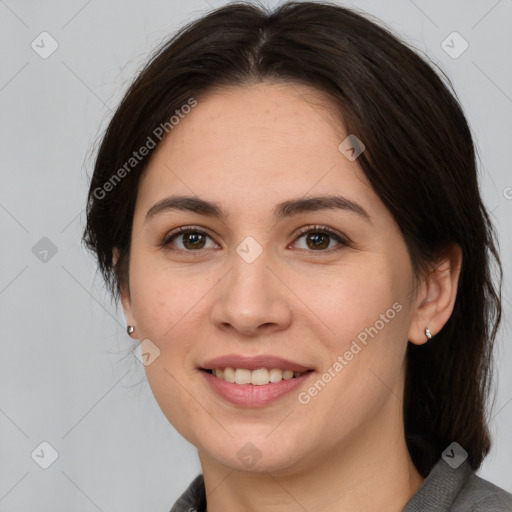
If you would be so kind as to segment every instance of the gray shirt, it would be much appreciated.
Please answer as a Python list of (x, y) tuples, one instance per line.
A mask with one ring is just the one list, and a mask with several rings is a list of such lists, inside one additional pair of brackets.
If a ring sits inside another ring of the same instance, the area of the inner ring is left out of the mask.
[[(435, 465), (420, 487), (410, 500), (402, 512), (512, 512), (512, 494), (477, 476), (473, 471), (467, 459), (455, 470), (441, 458)], [(173, 506), (170, 512), (206, 512), (206, 500), (203, 476), (199, 474)]]

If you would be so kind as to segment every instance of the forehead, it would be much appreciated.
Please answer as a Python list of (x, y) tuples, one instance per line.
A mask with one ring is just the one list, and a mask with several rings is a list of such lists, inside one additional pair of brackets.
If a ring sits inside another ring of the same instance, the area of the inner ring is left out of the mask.
[[(337, 132), (338, 139), (344, 132), (343, 121), (338, 112), (338, 107), (330, 97), (320, 91), (302, 84), (289, 82), (281, 82), (271, 83), (266, 82), (242, 86), (218, 87), (208, 91), (198, 99), (198, 104), (189, 117), (201, 117), (201, 121), (208, 119), (214, 126), (207, 126), (201, 123), (189, 123), (188, 130), (179, 130), (182, 136), (202, 134), (218, 135), (229, 132), (240, 137), (252, 133), (263, 137), (265, 131), (274, 135), (279, 134), (285, 140), (294, 135), (313, 137), (321, 125), (323, 133), (328, 124), (331, 131)], [(236, 128), (243, 125), (244, 130), (241, 134)], [(309, 123), (304, 124), (305, 117)]]
[(319, 195), (336, 192), (348, 197), (365, 196), (369, 202), (376, 197), (355, 160), (350, 162), (338, 147), (347, 136), (335, 107), (323, 94), (302, 84), (265, 84), (214, 90), (197, 100), (197, 105), (176, 124), (154, 153), (139, 187), (140, 200), (148, 206), (171, 193), (195, 195), (216, 201), (235, 200), (241, 205), (256, 207), (268, 203), (268, 208), (281, 201), (306, 195)]

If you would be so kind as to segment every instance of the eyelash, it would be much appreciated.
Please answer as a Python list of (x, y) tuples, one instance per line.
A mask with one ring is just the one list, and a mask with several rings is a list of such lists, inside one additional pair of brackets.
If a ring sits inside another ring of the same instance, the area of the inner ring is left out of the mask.
[[(297, 232), (294, 242), (301, 238), (306, 234), (312, 233), (326, 235), (332, 238), (342, 246), (349, 247), (350, 245), (349, 241), (339, 233), (326, 226), (318, 225), (310, 225), (302, 228)], [(172, 241), (180, 235), (192, 233), (198, 233), (206, 236), (213, 240), (213, 238), (206, 232), (201, 230), (196, 226), (182, 226), (167, 234), (159, 245), (164, 248), (168, 249), (171, 245)], [(318, 250), (319, 251), (301, 249), (297, 249), (302, 252), (322, 254), (330, 253), (341, 249), (339, 247), (334, 249)], [(173, 248), (171, 250), (193, 254), (200, 255), (205, 249), (192, 250), (188, 250)]]

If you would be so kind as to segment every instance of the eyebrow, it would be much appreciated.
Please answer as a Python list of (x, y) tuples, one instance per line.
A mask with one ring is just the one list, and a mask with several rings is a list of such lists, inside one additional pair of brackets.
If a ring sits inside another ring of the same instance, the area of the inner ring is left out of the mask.
[[(273, 212), (273, 218), (276, 223), (285, 218), (300, 214), (306, 212), (310, 212), (322, 210), (342, 210), (356, 213), (371, 224), (371, 218), (364, 208), (357, 203), (342, 196), (328, 196), (308, 197), (288, 200), (276, 205)], [(229, 216), (219, 203), (208, 201), (192, 196), (170, 196), (159, 201), (148, 210), (145, 220), (146, 221), (155, 216), (164, 212), (175, 211), (187, 211), (203, 215), (217, 218), (225, 222)]]

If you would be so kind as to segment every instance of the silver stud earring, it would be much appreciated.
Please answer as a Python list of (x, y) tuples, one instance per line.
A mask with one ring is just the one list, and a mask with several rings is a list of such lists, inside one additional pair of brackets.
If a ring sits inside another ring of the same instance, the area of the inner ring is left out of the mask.
[(430, 340), (432, 338), (432, 334), (429, 328), (426, 328), (425, 330), (425, 334), (428, 339)]
[(127, 326), (127, 331), (128, 335), (134, 334), (132, 333), (135, 331), (135, 327), (130, 325)]

